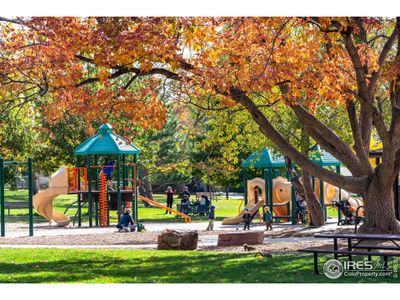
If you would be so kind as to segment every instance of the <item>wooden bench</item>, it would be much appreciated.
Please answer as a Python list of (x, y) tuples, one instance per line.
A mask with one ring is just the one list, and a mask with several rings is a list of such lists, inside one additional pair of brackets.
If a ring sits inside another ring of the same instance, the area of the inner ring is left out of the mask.
[(358, 251), (340, 250), (318, 249), (309, 248), (305, 249), (298, 250), (299, 252), (308, 253), (313, 253), (314, 257), (314, 272), (319, 275), (318, 266), (318, 254), (333, 254), (336, 258), (339, 256), (348, 256), (350, 261), (352, 261), (352, 256), (368, 256), (368, 260), (371, 261), (371, 256), (378, 256), (383, 257), (384, 261), (384, 269), (386, 270), (388, 266), (388, 257), (396, 257), (400, 256), (400, 252), (384, 252), (362, 251)]
[(4, 208), (8, 210), (8, 215), (10, 215), (10, 210), (13, 209), (28, 209), (29, 207), (29, 203), (27, 202), (6, 202), (4, 206)]

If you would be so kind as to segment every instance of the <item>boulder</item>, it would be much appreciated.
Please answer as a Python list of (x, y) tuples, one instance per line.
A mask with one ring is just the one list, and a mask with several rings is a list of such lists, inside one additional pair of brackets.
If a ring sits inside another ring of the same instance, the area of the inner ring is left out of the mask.
[(194, 250), (197, 248), (198, 240), (198, 231), (193, 231), (175, 230), (165, 229), (158, 237), (158, 250)]
[(264, 232), (260, 231), (242, 231), (240, 232), (222, 233), (218, 235), (218, 242), (217, 246), (240, 246), (244, 244), (262, 244), (264, 239)]

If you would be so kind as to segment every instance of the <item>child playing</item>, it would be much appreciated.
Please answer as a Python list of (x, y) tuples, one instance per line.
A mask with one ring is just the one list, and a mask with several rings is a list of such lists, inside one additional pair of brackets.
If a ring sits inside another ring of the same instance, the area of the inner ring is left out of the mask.
[(263, 211), (264, 212), (263, 216), (264, 220), (266, 223), (266, 230), (272, 230), (272, 214), (268, 206), (265, 205)]
[(103, 171), (106, 176), (107, 184), (107, 189), (111, 191), (113, 191), (112, 173), (113, 173), (114, 166), (114, 162), (111, 160), (108, 160), (103, 168)]
[(243, 219), (245, 224), (244, 225), (244, 229), (245, 231), (247, 227), (247, 230), (250, 230), (251, 216), (251, 215), (248, 208), (245, 208), (245, 211), (243, 215)]
[(208, 226), (206, 230), (208, 231), (213, 230), (213, 225), (215, 217), (215, 206), (211, 206), (210, 208), (209, 217), (209, 222)]
[(128, 208), (126, 208), (124, 213), (121, 217), (119, 222), (117, 226), (119, 232), (123, 231), (126, 232), (135, 231), (135, 228), (133, 220), (130, 214), (131, 212), (132, 211)]

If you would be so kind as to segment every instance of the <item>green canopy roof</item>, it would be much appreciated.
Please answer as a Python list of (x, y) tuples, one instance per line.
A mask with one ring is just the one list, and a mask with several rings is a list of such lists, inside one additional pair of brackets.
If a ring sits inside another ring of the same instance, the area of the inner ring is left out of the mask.
[(94, 136), (90, 138), (85, 141), (74, 150), (74, 155), (96, 155), (119, 154), (137, 154), (141, 151), (137, 147), (131, 144), (118, 135), (114, 134), (112, 128), (110, 124), (107, 123), (102, 125), (98, 129), (98, 133)]
[(285, 167), (285, 161), (283, 156), (279, 154), (275, 153), (272, 153), (271, 150), (266, 147), (263, 148), (258, 150), (253, 153), (242, 163), (242, 167), (245, 168), (255, 168), (259, 169), (266, 168), (276, 168)]
[(312, 161), (321, 166), (340, 166), (341, 162), (328, 152), (322, 149), (318, 146), (312, 153), (310, 153), (309, 157)]
[[(283, 156), (279, 154), (270, 152), (272, 151), (266, 147), (258, 150), (251, 154), (242, 164), (242, 168), (254, 168), (258, 169), (269, 168), (280, 168), (285, 167), (285, 161)], [(309, 156), (312, 161), (321, 166), (340, 166), (341, 162), (334, 157), (329, 153), (319, 147), (318, 147)]]

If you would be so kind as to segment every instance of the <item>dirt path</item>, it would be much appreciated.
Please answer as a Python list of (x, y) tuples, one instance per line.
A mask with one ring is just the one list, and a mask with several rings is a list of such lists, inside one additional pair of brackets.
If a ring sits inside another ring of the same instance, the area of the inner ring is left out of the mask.
[[(117, 247), (124, 249), (156, 249), (157, 245), (157, 237), (160, 232), (152, 231), (125, 233), (111, 232), (110, 231), (100, 233), (52, 235), (46, 236), (0, 238), (0, 247), (20, 246), (21, 247), (38, 247), (42, 246), (47, 247), (59, 247), (84, 248), (86, 245), (89, 248), (98, 247), (114, 249)], [(313, 238), (315, 231), (312, 229), (300, 229), (302, 230), (288, 228), (288, 229), (272, 232), (265, 232), (264, 244), (254, 245), (255, 251), (274, 253), (293, 253), (300, 249), (311, 247), (331, 247), (331, 240), (318, 240)], [(235, 247), (217, 247), (218, 233), (228, 232), (224, 230), (208, 231), (198, 230), (199, 236), (199, 242), (198, 251), (214, 251), (237, 252), (244, 252), (243, 246)]]

